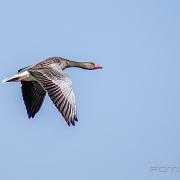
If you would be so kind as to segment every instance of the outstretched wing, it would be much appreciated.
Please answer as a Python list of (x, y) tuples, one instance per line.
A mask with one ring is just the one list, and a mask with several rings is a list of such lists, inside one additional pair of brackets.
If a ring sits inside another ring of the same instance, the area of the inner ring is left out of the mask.
[(69, 126), (71, 125), (69, 124), (75, 125), (75, 121), (77, 121), (77, 115), (75, 97), (72, 88), (72, 83), (70, 78), (62, 71), (61, 72), (57, 71), (53, 68), (51, 67), (46, 68), (33, 70), (31, 68), (30, 72), (43, 87), (48, 93), (48, 94), (58, 110), (60, 111), (62, 115), (65, 119)]
[(22, 92), (24, 103), (25, 104), (29, 119), (30, 118), (35, 116), (35, 115), (39, 110), (43, 102), (44, 98), (46, 94), (46, 92), (43, 88), (38, 82), (34, 81), (21, 81), (22, 87), (21, 85)]

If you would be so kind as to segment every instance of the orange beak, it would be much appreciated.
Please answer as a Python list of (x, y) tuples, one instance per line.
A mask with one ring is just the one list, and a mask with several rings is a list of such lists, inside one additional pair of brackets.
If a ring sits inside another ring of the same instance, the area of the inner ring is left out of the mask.
[(102, 69), (103, 67), (101, 65), (95, 64), (95, 69)]

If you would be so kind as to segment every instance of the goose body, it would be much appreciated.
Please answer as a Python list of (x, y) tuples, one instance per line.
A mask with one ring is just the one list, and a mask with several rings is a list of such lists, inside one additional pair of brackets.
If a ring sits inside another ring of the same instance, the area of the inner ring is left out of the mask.
[(67, 68), (73, 67), (77, 67), (90, 70), (99, 69), (103, 67), (91, 62), (78, 62), (69, 60), (59, 57), (52, 57), (33, 65), (20, 69), (17, 74), (9, 78), (7, 78), (2, 82), (21, 82), (22, 86), (21, 87), (23, 98), (29, 118), (34, 118), (35, 115), (40, 109), (46, 94), (47, 93), (56, 107), (60, 112), (66, 121), (68, 125), (75, 125), (75, 121), (77, 121), (77, 113), (75, 96), (72, 87), (72, 82), (70, 78), (63, 70)]

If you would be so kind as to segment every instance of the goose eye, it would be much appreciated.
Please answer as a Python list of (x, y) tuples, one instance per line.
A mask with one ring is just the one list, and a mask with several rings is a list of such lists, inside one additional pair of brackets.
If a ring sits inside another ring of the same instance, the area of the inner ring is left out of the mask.
[(95, 67), (95, 63), (91, 63), (91, 66), (94, 67)]

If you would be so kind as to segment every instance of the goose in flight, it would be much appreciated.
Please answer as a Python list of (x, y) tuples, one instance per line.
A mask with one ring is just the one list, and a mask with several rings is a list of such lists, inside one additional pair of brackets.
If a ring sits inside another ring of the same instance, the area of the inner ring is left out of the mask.
[(21, 87), (24, 103), (26, 107), (27, 113), (29, 118), (34, 118), (35, 115), (39, 110), (42, 104), (46, 94), (47, 93), (56, 107), (60, 112), (66, 121), (69, 126), (72, 124), (74, 126), (77, 119), (77, 114), (75, 97), (74, 93), (72, 89), (72, 82), (68, 75), (63, 72), (64, 69), (72, 67), (76, 67), (85, 69), (89, 70), (100, 69), (103, 67), (92, 62), (78, 62), (65, 59), (61, 57), (52, 57), (33, 65), (20, 69), (17, 74), (9, 78), (4, 79), (3, 82), (21, 82), (22, 86)]

